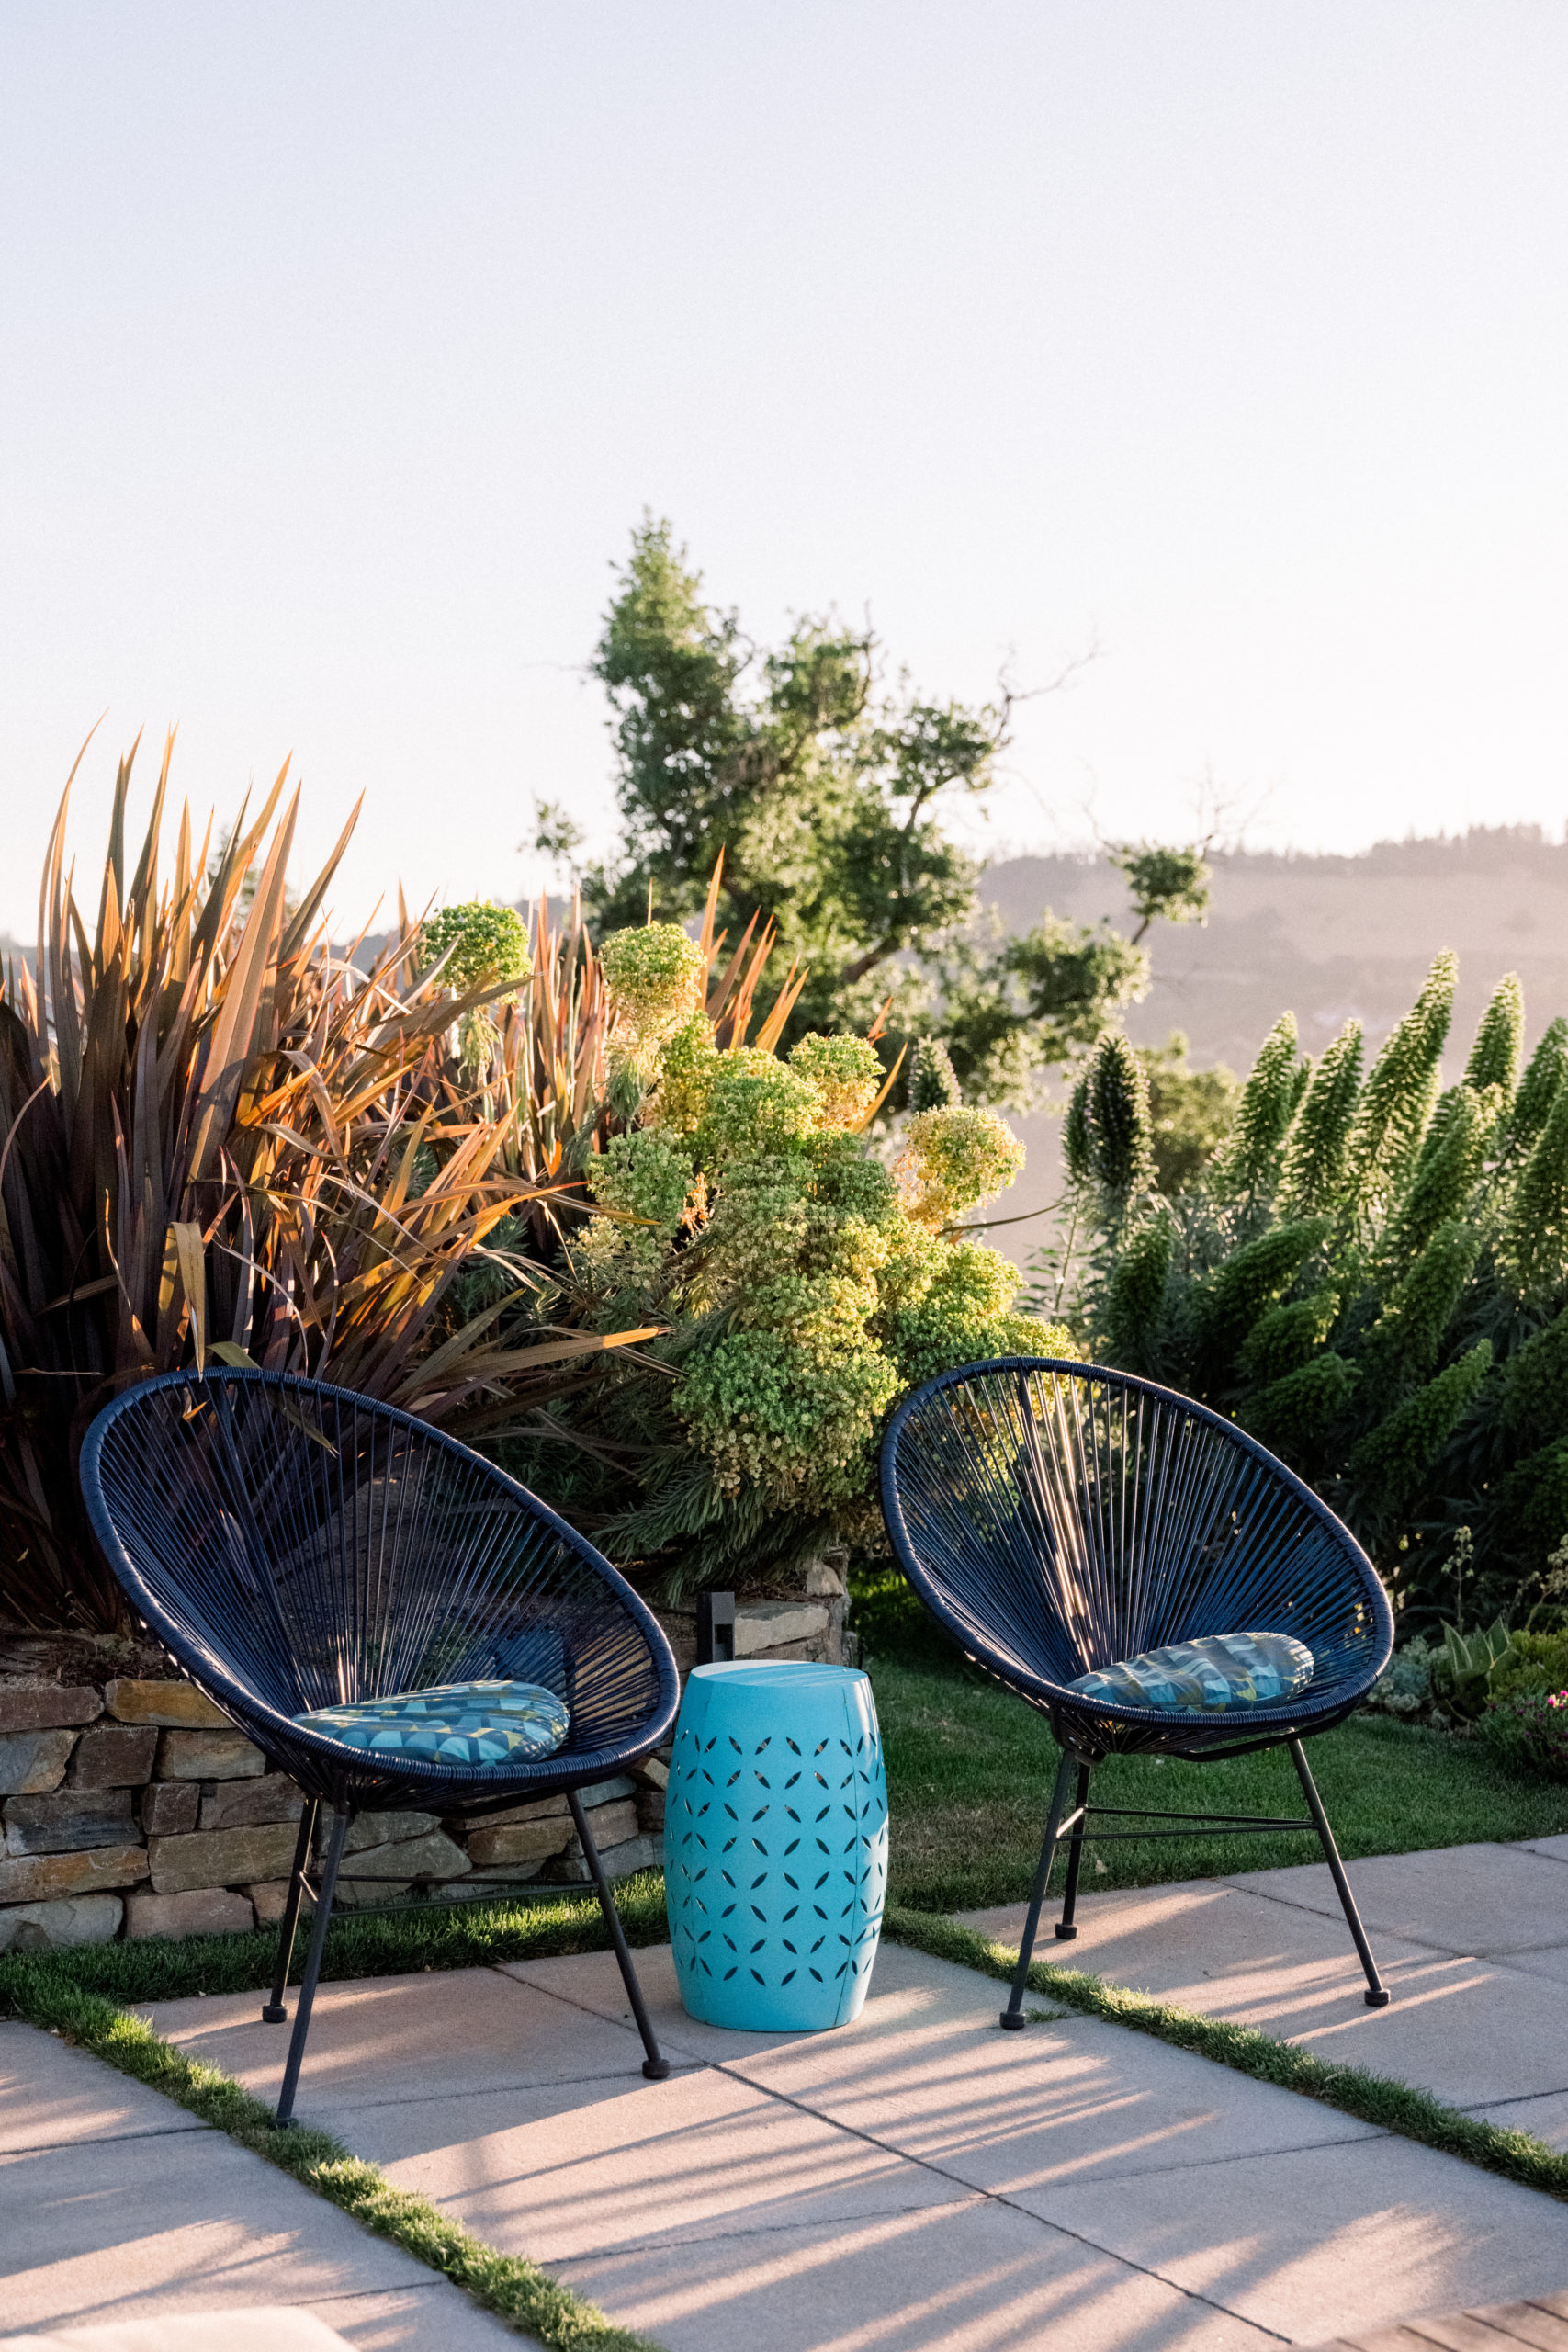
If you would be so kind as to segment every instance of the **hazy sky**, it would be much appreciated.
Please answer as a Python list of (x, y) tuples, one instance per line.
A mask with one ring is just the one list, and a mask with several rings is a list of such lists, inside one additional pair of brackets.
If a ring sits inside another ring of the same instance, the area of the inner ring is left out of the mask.
[(514, 896), (542, 877), (522, 842), (536, 793), (566, 798), (609, 841), (609, 760), (598, 689), (580, 676), (630, 525), (646, 505), (672, 516), (720, 599), (761, 636), (829, 602), (872, 618), (925, 690), (982, 695), (1006, 659), (1027, 684), (1098, 644), (1074, 690), (1023, 711), (992, 836), (1013, 849), (1102, 832), (1180, 832), (1203, 776), (1243, 807), (1269, 797), (1258, 841), (1350, 848), (1408, 829), (1567, 817), (1568, 12), (1560, 0), (938, 0), (535, 6), (525, 0), (179, 6), (15, 0), (0, 16), (0, 927), (31, 930), (46, 823), (80, 738), (106, 706), (72, 833), (85, 868), (98, 858), (114, 750), (177, 718), (184, 790), (225, 812), (291, 750), (306, 786), (301, 858), (323, 852), (361, 790), (367, 812), (334, 900), (354, 920), (401, 874), (412, 896)]

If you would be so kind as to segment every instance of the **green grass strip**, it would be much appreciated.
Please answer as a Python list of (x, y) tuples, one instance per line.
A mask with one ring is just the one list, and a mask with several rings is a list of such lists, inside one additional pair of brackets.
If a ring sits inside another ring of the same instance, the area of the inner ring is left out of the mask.
[(661, 2352), (653, 2340), (618, 2325), (526, 2258), (503, 2255), (442, 2213), (430, 2200), (391, 2184), (378, 2166), (357, 2156), (331, 2135), (296, 2124), (278, 2128), (268, 2108), (215, 2066), (193, 2060), (140, 2018), (101, 1995), (85, 1990), (53, 1962), (34, 1964), (12, 1990), (19, 2014), (161, 2093), (337, 2206), (378, 2236), (390, 2240), (465, 2290), (478, 2303), (558, 2352)]
[[(509, 1900), (450, 1906), (422, 1904), (379, 1915), (333, 1914), (321, 1971), (323, 1982), (467, 1968), (604, 1950), (610, 1942), (595, 1893), (587, 1888), (566, 1890), (548, 1903)], [(124, 2005), (258, 1989), (271, 1984), (278, 1935), (276, 1929), (175, 1940), (148, 1938), (35, 1954), (0, 1955), (0, 2007), (25, 2015), (29, 1985), (41, 1968), (87, 1992)], [(616, 1905), (629, 1945), (641, 1948), (669, 1940), (662, 1873), (648, 1872), (617, 1883)], [(294, 1980), (302, 1967), (308, 1919), (296, 1936)]]
[[(1029, 1969), (1028, 1987), (1067, 2009), (1141, 2032), (1264, 2082), (1277, 2086), (1557, 2199), (1568, 2202), (1568, 2157), (1523, 2131), (1501, 2128), (1452, 2108), (1426, 2092), (1357, 2066), (1331, 2064), (1250, 2027), (1216, 2019), (1144, 1994), (1111, 1984), (1095, 1975), (1035, 1961)], [(1010, 1984), (1017, 1968), (1018, 1953), (953, 1919), (900, 1906), (889, 1906), (882, 1923), (884, 1937)]]

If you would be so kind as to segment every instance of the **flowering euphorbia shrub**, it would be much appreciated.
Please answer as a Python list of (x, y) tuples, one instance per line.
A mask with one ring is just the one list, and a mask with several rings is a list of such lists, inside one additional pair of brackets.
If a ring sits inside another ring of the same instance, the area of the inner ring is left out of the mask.
[(999, 1253), (953, 1229), (956, 1222), (1017, 1177), (1023, 1148), (994, 1114), (947, 1103), (913, 1118), (896, 1170), (874, 1154), (864, 1132), (886, 1077), (874, 1045), (854, 1035), (806, 1035), (783, 1057), (769, 1045), (719, 1044), (700, 1000), (704, 959), (676, 925), (654, 924), (606, 939), (601, 953), (616, 1017), (610, 1057), (641, 1089), (632, 1123), (587, 1164), (594, 1212), (570, 1244), (558, 1298), (543, 1311), (605, 1331), (662, 1324), (663, 1336), (551, 1411), (557, 1428), (512, 1442), (522, 1469), (559, 1495), (564, 1478), (584, 1520), (616, 1557), (654, 1566), (668, 1590), (720, 1575), (763, 1573), (834, 1538), (875, 1536), (874, 1473), (878, 1435), (897, 1396), (944, 1368), (998, 1354), (1062, 1352), (1067, 1334), (1018, 1310), (1019, 1273)]

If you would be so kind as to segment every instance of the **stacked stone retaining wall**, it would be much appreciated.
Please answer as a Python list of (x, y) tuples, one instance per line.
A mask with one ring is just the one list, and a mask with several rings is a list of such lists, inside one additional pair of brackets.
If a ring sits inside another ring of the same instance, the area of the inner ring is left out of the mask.
[[(301, 1793), (188, 1681), (121, 1677), (98, 1687), (0, 1681), (0, 1950), (44, 1950), (114, 1939), (244, 1931), (280, 1918), (303, 1803)], [(590, 1873), (563, 1795), (474, 1819), (415, 1810), (360, 1815), (349, 1830), (338, 1900), (345, 1907), (424, 1896), (452, 1902), (515, 1886), (584, 1883)], [(798, 1598), (739, 1604), (735, 1623), (737, 1657), (841, 1659), (845, 1590), (835, 1570), (818, 1563)], [(582, 1793), (596, 1843), (611, 1878), (660, 1865), (668, 1748), (636, 1770)], [(695, 1657), (695, 1609), (663, 1615), (683, 1679)]]

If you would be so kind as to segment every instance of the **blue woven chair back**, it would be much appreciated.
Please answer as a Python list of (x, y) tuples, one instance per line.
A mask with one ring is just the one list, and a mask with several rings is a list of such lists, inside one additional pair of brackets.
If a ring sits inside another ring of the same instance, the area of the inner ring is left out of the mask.
[(174, 1374), (139, 1385), (96, 1419), (83, 1452), (83, 1489), (100, 1544), (136, 1607), (183, 1665), (275, 1755), (294, 1714), (328, 1705), (474, 1679), (525, 1679), (554, 1690), (572, 1711), (568, 1742), (541, 1772), (581, 1781), (585, 1760), (608, 1757), (653, 1726), (642, 1747), (655, 1744), (672, 1718), (678, 1692), (670, 1646), (642, 1601), (587, 1541), (491, 1464), (407, 1414), (336, 1386), (252, 1371), (213, 1370), (204, 1377)]
[(888, 1429), (882, 1457), (884, 1511), (899, 1562), (927, 1604), (966, 1649), (1043, 1705), (1072, 1704), (1065, 1687), (1085, 1672), (1176, 1641), (1246, 1630), (1280, 1631), (1303, 1642), (1317, 1661), (1307, 1711), (1315, 1713), (1354, 1703), (1385, 1664), (1393, 1641), (1389, 1607), (1371, 1561), (1321, 1499), (1257, 1442), (1208, 1409), (1129, 1374), (1057, 1360), (1013, 1359), (985, 1363), (942, 1376), (906, 1400)]

